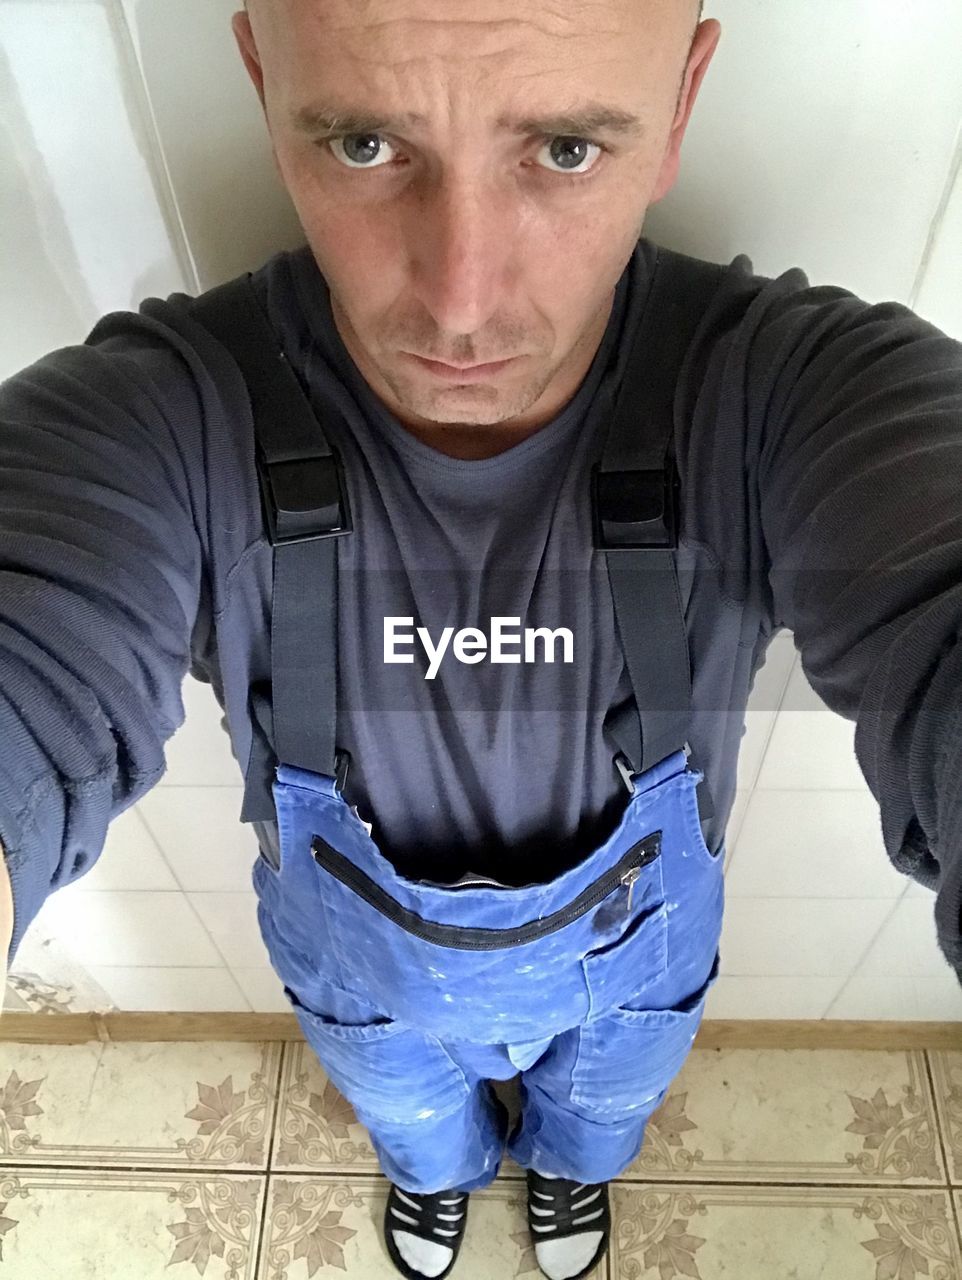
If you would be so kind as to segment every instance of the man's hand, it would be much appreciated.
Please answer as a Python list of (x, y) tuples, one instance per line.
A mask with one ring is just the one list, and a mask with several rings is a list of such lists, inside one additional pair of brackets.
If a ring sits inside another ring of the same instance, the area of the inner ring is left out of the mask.
[(0, 1013), (2, 1013), (3, 1001), (7, 975), (7, 959), (13, 930), (14, 914), (12, 891), (2, 845), (0, 845)]

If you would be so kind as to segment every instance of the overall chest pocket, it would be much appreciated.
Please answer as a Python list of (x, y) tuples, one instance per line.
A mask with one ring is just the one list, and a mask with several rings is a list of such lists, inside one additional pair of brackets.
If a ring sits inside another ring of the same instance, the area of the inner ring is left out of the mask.
[(610, 1010), (651, 985), (662, 980), (668, 969), (668, 907), (662, 891), (654, 895), (650, 909), (642, 911), (616, 940), (585, 955), (582, 968), (589, 997), (588, 1023), (602, 1017)]
[[(313, 858), (322, 869), (349, 892), (343, 899), (346, 923), (337, 937), (343, 948), (346, 967), (358, 959), (354, 929), (363, 929), (363, 916), (357, 916), (357, 905), (363, 903), (401, 933), (436, 946), (468, 953), (510, 951), (525, 944), (544, 940), (594, 914), (594, 928), (610, 931), (620, 918), (631, 917), (631, 904), (664, 903), (664, 886), (661, 864), (661, 831), (656, 831), (635, 842), (612, 867), (578, 893), (571, 902), (555, 910), (510, 927), (496, 928), (437, 922), (421, 918), (416, 911), (398, 902), (385, 888), (319, 835), (314, 836), (311, 845)], [(460, 899), (464, 907), (460, 914), (470, 916), (469, 889), (451, 886), (446, 889), (453, 905)], [(648, 913), (642, 912), (629, 929), (633, 931)], [(505, 886), (499, 886), (499, 892), (518, 893)]]

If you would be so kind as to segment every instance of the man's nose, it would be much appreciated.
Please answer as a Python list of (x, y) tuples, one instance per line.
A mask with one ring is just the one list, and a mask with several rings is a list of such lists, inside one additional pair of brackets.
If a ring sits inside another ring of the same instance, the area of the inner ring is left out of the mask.
[[(417, 294), (440, 328), (450, 334), (474, 334), (480, 332), (516, 290), (519, 255), (519, 219), (509, 193), (475, 180), (449, 181), (433, 190), (418, 206), (411, 229), (412, 243), (410, 250)], [(477, 351), (478, 359), (494, 359), (511, 353)]]

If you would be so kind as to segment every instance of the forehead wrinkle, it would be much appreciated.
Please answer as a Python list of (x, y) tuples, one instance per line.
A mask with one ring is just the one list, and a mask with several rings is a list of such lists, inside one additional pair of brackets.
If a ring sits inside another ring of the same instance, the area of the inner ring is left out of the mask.
[[(572, 19), (568, 18), (559, 24), (568, 30), (558, 30), (540, 23), (532, 17), (496, 19), (442, 18), (406, 16), (361, 24), (356, 22), (336, 23), (326, 19), (320, 20), (327, 31), (365, 39), (393, 32), (392, 41), (397, 39), (396, 29), (408, 27), (419, 41), (423, 40), (425, 31), (451, 37), (460, 35), (462, 40), (477, 40), (480, 29), (492, 38), (502, 34), (515, 37), (527, 29), (535, 29), (551, 39), (565, 40), (624, 36), (624, 28), (617, 26), (607, 28), (594, 22), (586, 29), (578, 28)], [(491, 51), (490, 56), (497, 56), (505, 51), (504, 47)], [(460, 33), (459, 28), (469, 28), (468, 32)]]
[[(547, 33), (551, 41), (569, 41), (577, 38), (582, 49), (576, 69), (554, 65), (551, 49), (542, 44), (534, 51), (526, 47), (523, 37), (524, 29), (532, 25), (526, 20), (499, 22), (482, 43), (475, 37), (455, 41), (443, 40), (432, 48), (432, 42), (412, 30), (402, 42), (396, 36), (385, 45), (361, 39), (368, 31), (352, 28), (354, 39), (347, 42), (347, 54), (358, 67), (371, 67), (399, 77), (418, 73), (424, 67), (439, 66), (459, 69), (459, 75), (474, 70), (480, 80), (503, 83), (509, 80), (548, 82), (552, 77), (568, 75), (575, 70), (582, 72), (617, 61), (610, 52), (596, 47), (606, 35), (621, 36), (621, 31), (603, 32), (596, 29), (589, 32)], [(444, 36), (452, 24), (442, 20), (426, 19), (428, 23)], [(396, 27), (399, 22), (417, 22), (413, 19), (398, 20), (377, 25), (381, 27)], [(513, 28), (510, 39), (505, 39), (503, 28)], [(519, 60), (529, 64), (522, 70), (516, 65)], [(530, 68), (532, 58), (543, 65)], [(403, 46), (413, 46), (409, 52)], [(587, 51), (593, 47), (593, 57)]]
[[(323, 96), (325, 85), (343, 100), (344, 90), (335, 87), (351, 77), (352, 63), (359, 83), (373, 73), (366, 90), (375, 92), (379, 84), (394, 100), (406, 82), (417, 98), (444, 93), (445, 82), (458, 83), (465, 92), (483, 95), (514, 84), (516, 93), (549, 92), (553, 85), (576, 78), (580, 98), (604, 98), (599, 79), (622, 78), (625, 60), (639, 61), (630, 51), (636, 46), (639, 58), (651, 44), (628, 20), (629, 12), (610, 3), (580, 4), (563, 12), (553, 7), (519, 17), (445, 17), (407, 13), (379, 16), (371, 10), (384, 11), (382, 3), (339, 4), (337, 0), (328, 0), (311, 14), (316, 33), (337, 36), (340, 48), (319, 49), (321, 78), (316, 87)], [(573, 39), (578, 39), (578, 62), (571, 65), (567, 49)], [(551, 103), (547, 102), (540, 114), (549, 115)], [(565, 47), (565, 58), (558, 57), (560, 47)], [(393, 113), (385, 106), (384, 117)], [(599, 21), (590, 23), (593, 14)]]

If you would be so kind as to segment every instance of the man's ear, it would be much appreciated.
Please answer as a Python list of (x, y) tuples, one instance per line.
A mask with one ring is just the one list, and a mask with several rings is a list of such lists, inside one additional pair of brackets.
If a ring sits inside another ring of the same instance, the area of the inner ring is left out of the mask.
[(234, 35), (244, 64), (256, 90), (262, 106), (266, 110), (263, 80), (263, 73), (248, 13), (243, 10), (232, 15), (231, 23)]

